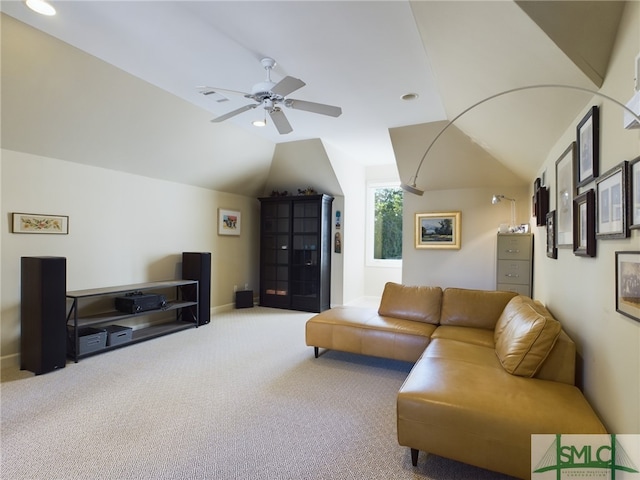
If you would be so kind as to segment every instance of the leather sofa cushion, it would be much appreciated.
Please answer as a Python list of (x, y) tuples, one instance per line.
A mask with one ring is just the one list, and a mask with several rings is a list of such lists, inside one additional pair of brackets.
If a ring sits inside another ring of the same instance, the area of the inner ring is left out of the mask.
[(478, 345), (488, 347), (493, 351), (495, 346), (494, 339), (494, 334), (492, 330), (480, 328), (451, 326), (449, 325), (440, 325), (431, 336), (432, 340), (437, 339), (444, 339), (461, 341), (467, 344)]
[(493, 330), (499, 317), (510, 300), (518, 294), (512, 292), (479, 290), (455, 288), (445, 288), (442, 297), (442, 309), (440, 321), (440, 325), (450, 325), (480, 328)]
[(385, 286), (378, 310), (378, 314), (382, 316), (429, 323), (435, 325), (439, 324), (442, 293), (441, 287), (417, 286), (407, 286), (391, 282), (387, 282)]
[(533, 378), (549, 354), (561, 332), (561, 326), (542, 305), (525, 296), (517, 296), (510, 301), (505, 308), (496, 325), (494, 333), (496, 355), (505, 370), (514, 375)]

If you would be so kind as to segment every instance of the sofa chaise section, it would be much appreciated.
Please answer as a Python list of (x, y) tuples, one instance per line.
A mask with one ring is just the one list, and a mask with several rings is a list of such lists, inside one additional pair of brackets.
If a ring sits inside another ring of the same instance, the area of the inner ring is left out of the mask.
[(408, 287), (396, 284), (387, 284), (378, 309), (353, 307), (335, 307), (311, 318), (306, 325), (306, 345), (314, 347), (315, 354), (318, 358), (319, 348), (323, 348), (386, 358), (403, 361), (414, 362), (419, 358), (429, 343), (431, 337), (439, 322), (442, 291), (441, 287)]

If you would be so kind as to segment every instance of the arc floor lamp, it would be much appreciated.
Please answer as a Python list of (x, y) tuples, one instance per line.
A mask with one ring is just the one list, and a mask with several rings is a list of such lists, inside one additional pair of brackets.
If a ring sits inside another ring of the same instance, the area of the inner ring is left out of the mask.
[(640, 123), (640, 117), (624, 104), (617, 100), (609, 96), (593, 90), (577, 86), (558, 84), (541, 84), (518, 87), (500, 92), (485, 98), (475, 103), (458, 114), (441, 129), (428, 146), (421, 159), (414, 174), (407, 183), (401, 182), (401, 186), (405, 191), (422, 196), (425, 191), (417, 187), (417, 180), (422, 166), (427, 156), (437, 141), (443, 133), (461, 117), (482, 104), (498, 97), (517, 92), (526, 90), (547, 88), (566, 89), (585, 92), (608, 100), (616, 104), (632, 115), (634, 119)]

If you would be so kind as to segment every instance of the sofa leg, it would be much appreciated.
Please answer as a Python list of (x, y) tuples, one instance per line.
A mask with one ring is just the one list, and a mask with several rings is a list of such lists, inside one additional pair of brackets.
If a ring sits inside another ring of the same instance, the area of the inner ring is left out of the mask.
[(319, 356), (319, 347), (314, 347), (314, 354), (315, 358), (318, 358)]
[(412, 448), (411, 449), (411, 458), (412, 464), (414, 467), (417, 466), (419, 450)]

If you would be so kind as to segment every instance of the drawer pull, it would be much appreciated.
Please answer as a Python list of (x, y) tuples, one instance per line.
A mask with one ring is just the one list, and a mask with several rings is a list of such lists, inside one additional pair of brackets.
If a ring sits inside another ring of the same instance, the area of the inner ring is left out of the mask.
[(518, 249), (510, 249), (506, 250), (506, 253), (520, 253), (520, 250)]
[(509, 273), (511, 274), (506, 274), (506, 277), (513, 277), (518, 278), (519, 276), (519, 274), (513, 274)]

